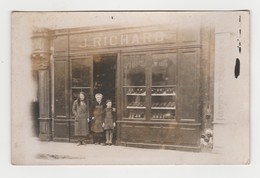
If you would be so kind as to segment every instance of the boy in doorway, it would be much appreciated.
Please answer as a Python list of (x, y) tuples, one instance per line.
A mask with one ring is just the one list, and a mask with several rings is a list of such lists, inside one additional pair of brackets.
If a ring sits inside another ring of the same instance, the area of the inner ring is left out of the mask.
[(103, 96), (101, 93), (97, 93), (95, 96), (96, 101), (93, 102), (91, 106), (91, 130), (93, 133), (93, 138), (94, 144), (100, 144), (104, 145), (104, 141), (103, 136), (104, 131), (102, 125), (104, 121), (104, 111), (105, 107), (103, 102), (102, 101)]
[(106, 136), (106, 140), (105, 144), (110, 146), (112, 145), (113, 133), (114, 127), (116, 126), (115, 121), (115, 108), (112, 108), (112, 102), (111, 100), (107, 100), (106, 102), (106, 106), (107, 106), (104, 111), (104, 120), (103, 125), (102, 125), (105, 131)]

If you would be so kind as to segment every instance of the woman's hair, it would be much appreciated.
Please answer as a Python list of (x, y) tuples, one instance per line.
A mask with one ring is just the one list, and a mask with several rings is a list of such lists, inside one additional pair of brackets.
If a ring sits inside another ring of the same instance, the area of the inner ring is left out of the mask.
[(87, 105), (87, 101), (85, 92), (81, 91), (78, 96), (77, 101), (80, 106), (80, 94), (83, 94), (84, 96), (84, 101)]

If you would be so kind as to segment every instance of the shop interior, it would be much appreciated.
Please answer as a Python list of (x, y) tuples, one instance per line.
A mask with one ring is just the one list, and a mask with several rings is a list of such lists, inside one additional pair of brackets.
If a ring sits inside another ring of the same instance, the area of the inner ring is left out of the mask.
[(94, 95), (97, 93), (102, 93), (103, 95), (103, 100), (104, 102), (108, 99), (112, 100), (113, 106), (114, 107), (116, 107), (116, 80), (116, 74), (117, 60), (117, 56), (116, 54), (114, 55), (95, 55), (93, 58), (93, 71)]

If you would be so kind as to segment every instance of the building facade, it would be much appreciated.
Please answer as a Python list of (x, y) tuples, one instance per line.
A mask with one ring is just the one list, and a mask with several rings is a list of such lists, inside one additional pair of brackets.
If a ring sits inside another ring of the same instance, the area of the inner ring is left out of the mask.
[(152, 148), (176, 149), (181, 150), (200, 151), (202, 135), (206, 129), (212, 129), (214, 96), (214, 51), (215, 37), (214, 28), (208, 25), (199, 24), (191, 26), (177, 24), (168, 26), (108, 27), (91, 27), (60, 29), (39, 29), (34, 31), (32, 37), (33, 45), (32, 58), (33, 70), (37, 74), (39, 106), (39, 124), (35, 124), (39, 127), (39, 140), (47, 141), (51, 140), (55, 141), (72, 142), (76, 140), (74, 133), (74, 117), (72, 113), (72, 104), (81, 90), (87, 93), (88, 99), (93, 100), (96, 93), (104, 94), (104, 100), (111, 99), (116, 110), (117, 122), (115, 143), (119, 145)]

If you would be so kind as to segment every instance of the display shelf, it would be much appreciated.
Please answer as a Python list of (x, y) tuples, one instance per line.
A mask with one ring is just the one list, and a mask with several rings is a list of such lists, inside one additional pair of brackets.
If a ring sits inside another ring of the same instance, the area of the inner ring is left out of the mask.
[(153, 121), (166, 121), (170, 122), (168, 121), (175, 122), (177, 123), (175, 118), (167, 118), (169, 119), (163, 118), (159, 119), (153, 118), (150, 119)]
[(146, 94), (145, 93), (141, 94), (137, 94), (133, 93), (130, 94), (130, 93), (125, 94), (128, 96), (146, 96)]
[(175, 90), (175, 88), (173, 87), (152, 87), (151, 91), (151, 95), (154, 96), (172, 96), (176, 95)]
[(124, 117), (124, 119), (132, 119), (141, 120), (145, 120), (145, 118), (141, 117)]
[(163, 87), (176, 87), (176, 85), (155, 85), (150, 87), (160, 87), (158, 88)]
[(155, 109), (168, 110), (175, 110), (177, 108), (175, 107), (151, 107), (151, 109)]
[(167, 112), (163, 112), (159, 111), (161, 112), (156, 111), (158, 112), (153, 112), (152, 115), (152, 119), (166, 119), (170, 120), (175, 119), (174, 112), (170, 111), (169, 113), (169, 109)]
[(130, 109), (145, 109), (147, 107), (142, 107), (132, 106), (128, 106), (125, 108)]
[(130, 86), (124, 85), (123, 88), (145, 88), (147, 86)]
[(140, 118), (128, 117), (124, 117), (121, 119), (125, 120), (138, 121), (145, 121), (145, 118), (141, 117), (143, 118)]
[(168, 93), (170, 94), (164, 93), (166, 94), (150, 94), (153, 96), (176, 96), (176, 93)]

